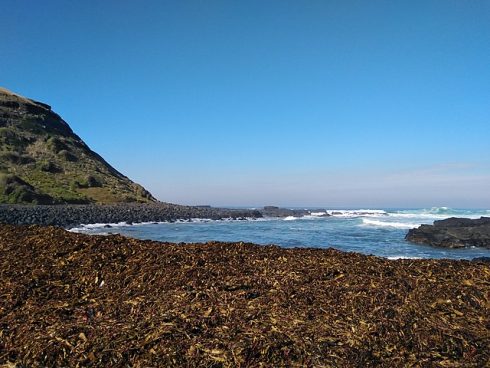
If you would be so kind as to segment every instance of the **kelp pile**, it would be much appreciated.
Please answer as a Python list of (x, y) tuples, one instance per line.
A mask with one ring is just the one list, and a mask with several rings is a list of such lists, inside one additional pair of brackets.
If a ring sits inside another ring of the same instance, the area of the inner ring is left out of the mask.
[(182, 366), (223, 367), (297, 366), (316, 367), (345, 366), (365, 367), (376, 366), (394, 367), (409, 366), (481, 367), (490, 365), (490, 264), (481, 262), (438, 260), (391, 260), (328, 249), (290, 249), (241, 243), (172, 244), (126, 238), (118, 235), (94, 236), (70, 233), (54, 227), (0, 225), (0, 367), (104, 366), (123, 367)]

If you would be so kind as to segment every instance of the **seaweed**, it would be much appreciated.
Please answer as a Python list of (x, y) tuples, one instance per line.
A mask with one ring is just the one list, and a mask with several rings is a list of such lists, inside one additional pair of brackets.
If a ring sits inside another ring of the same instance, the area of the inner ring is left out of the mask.
[(298, 248), (292, 249), (243, 243), (176, 244), (137, 240), (118, 235), (94, 236), (73, 233), (54, 227), (0, 225), (0, 366), (36, 367), (81, 366), (147, 367), (152, 366), (251, 367), (331, 367), (393, 367), (406, 366), (481, 367), (490, 364), (490, 264), (483, 262), (436, 260), (392, 260), (329, 249)]

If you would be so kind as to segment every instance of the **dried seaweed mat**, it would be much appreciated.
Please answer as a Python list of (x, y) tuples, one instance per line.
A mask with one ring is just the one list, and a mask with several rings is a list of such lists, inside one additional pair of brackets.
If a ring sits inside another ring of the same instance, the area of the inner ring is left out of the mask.
[(70, 233), (54, 227), (0, 225), (0, 367), (167, 367), (171, 366), (204, 367), (399, 367), (411, 366), (432, 367), (490, 367), (490, 264), (481, 262), (438, 260), (391, 260), (328, 249), (289, 249), (240, 243), (173, 244), (137, 240), (118, 236), (92, 236)]

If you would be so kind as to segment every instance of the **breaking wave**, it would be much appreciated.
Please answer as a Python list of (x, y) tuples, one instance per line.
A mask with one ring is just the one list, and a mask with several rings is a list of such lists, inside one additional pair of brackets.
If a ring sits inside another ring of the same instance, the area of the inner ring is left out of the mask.
[(402, 229), (410, 229), (419, 226), (420, 224), (415, 223), (393, 222), (383, 221), (368, 219), (364, 218), (363, 220), (362, 218), (362, 225), (367, 226), (386, 227)]
[(336, 217), (346, 218), (365, 217), (381, 217), (389, 215), (385, 210), (375, 209), (356, 209), (354, 210), (327, 210), (326, 213), (331, 216)]
[(447, 207), (433, 207), (428, 209), (412, 210), (403, 210), (395, 211), (389, 214), (390, 217), (406, 218), (433, 219), (433, 220), (442, 219), (453, 217), (478, 218), (482, 216), (487, 216), (490, 214), (490, 210), (479, 210), (459, 209), (455, 209)]
[(81, 224), (80, 226), (68, 229), (67, 230), (71, 232), (94, 232), (98, 234), (103, 234), (99, 231), (102, 229), (120, 228), (129, 227), (151, 225), (157, 225), (175, 223), (179, 224), (198, 223), (225, 222), (232, 222), (255, 221), (265, 221), (268, 219), (262, 218), (251, 218), (248, 217), (244, 218), (228, 218), (216, 219), (202, 218), (180, 219), (170, 221), (148, 222), (129, 223), (125, 222), (113, 223), (105, 223), (85, 224)]

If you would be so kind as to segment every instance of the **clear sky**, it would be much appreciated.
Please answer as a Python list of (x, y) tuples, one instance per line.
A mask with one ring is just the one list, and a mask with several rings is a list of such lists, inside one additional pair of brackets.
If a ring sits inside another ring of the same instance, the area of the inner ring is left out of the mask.
[(92, 148), (132, 179), (144, 185), (161, 200), (188, 204), (245, 205), (412, 207), (444, 206), (490, 208), (490, 0), (330, 1), (248, 0), (244, 1), (2, 0), (0, 19), (0, 86), (51, 105)]

